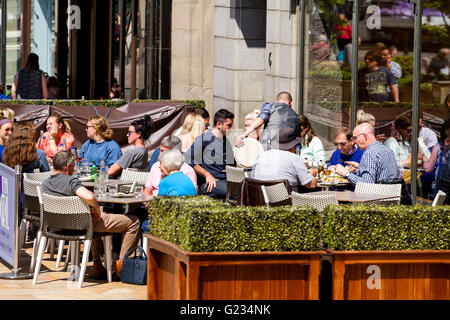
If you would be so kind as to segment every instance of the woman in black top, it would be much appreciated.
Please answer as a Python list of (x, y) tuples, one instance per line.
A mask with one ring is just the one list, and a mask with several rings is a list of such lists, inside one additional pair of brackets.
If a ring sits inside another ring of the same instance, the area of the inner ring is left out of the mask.
[(22, 69), (15, 75), (14, 82), (12, 88), (12, 95), (13, 99), (48, 99), (47, 81), (45, 75), (43, 71), (39, 69), (39, 58), (35, 53), (30, 53), (27, 60), (26, 67)]

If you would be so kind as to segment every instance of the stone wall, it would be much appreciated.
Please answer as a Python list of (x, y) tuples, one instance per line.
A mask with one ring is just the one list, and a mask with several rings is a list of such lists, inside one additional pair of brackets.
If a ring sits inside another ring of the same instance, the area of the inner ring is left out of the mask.
[(214, 63), (214, 1), (186, 0), (173, 0), (172, 7), (172, 46), (171, 83), (171, 99), (201, 99), (205, 100), (207, 108), (212, 117), (213, 111)]
[(235, 113), (235, 128), (243, 127), (245, 114), (261, 107), (264, 98), (265, 86), (265, 61), (264, 57), (266, 44), (266, 2), (257, 0), (215, 0), (214, 33), (214, 110), (225, 108)]
[(267, 0), (267, 41), (265, 65), (266, 74), (265, 79), (265, 101), (273, 101), (278, 92), (287, 91), (291, 93), (293, 97), (293, 106), (294, 110), (298, 111), (298, 102), (296, 99), (298, 92), (297, 82), (299, 49), (298, 42), (298, 14), (296, 14), (296, 4), (291, 1)]

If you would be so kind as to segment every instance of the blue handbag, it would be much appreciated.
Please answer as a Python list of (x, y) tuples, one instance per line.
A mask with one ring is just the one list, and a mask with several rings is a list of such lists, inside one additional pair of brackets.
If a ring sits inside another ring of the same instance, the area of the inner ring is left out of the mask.
[[(129, 251), (124, 257), (120, 274), (120, 278), (122, 282), (126, 283), (142, 285), (147, 285), (147, 257), (142, 247), (138, 246)], [(138, 256), (137, 253), (138, 249), (140, 251)], [(134, 256), (130, 256), (133, 254), (134, 252)]]

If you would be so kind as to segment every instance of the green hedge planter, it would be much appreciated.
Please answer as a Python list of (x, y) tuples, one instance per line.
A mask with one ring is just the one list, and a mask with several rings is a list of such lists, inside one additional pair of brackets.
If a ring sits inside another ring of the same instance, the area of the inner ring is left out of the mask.
[[(358, 108), (394, 108), (401, 107), (412, 108), (412, 103), (408, 102), (402, 102), (398, 103), (390, 102), (386, 102), (382, 104), (375, 102), (358, 102)], [(338, 101), (334, 102), (330, 101), (320, 101), (316, 102), (311, 102), (318, 105), (323, 108), (330, 110), (336, 111), (348, 108), (350, 108), (351, 104), (350, 102), (342, 101)], [(443, 104), (430, 104), (420, 103), (420, 110), (436, 110), (440, 109), (445, 110), (446, 106)]]
[(450, 250), (450, 211), (449, 206), (432, 207), (422, 206), (386, 206), (340, 205), (338, 206), (331, 206), (324, 210), (323, 225), (323, 243), (326, 248), (343, 251), (354, 250)]
[(52, 100), (47, 100), (43, 99), (41, 100), (0, 100), (0, 104), (10, 104), (33, 105), (44, 105), (67, 106), (88, 106), (92, 105), (97, 107), (98, 106), (108, 107), (113, 108), (117, 108), (124, 105), (128, 103), (126, 100), (56, 100), (58, 99)]
[(159, 100), (145, 99), (139, 100), (141, 99), (136, 99), (131, 102), (141, 103), (144, 102), (167, 101), (178, 101), (187, 103), (190, 105), (191, 105), (196, 108), (206, 108), (206, 104), (204, 100)]
[(309, 251), (318, 249), (320, 235), (319, 216), (315, 210), (309, 207), (302, 208), (289, 206), (274, 208), (229, 206), (204, 196), (178, 198), (174, 197), (158, 197), (150, 202), (149, 213), (149, 226), (150, 234), (175, 244), (186, 251), (195, 252), (268, 251)]

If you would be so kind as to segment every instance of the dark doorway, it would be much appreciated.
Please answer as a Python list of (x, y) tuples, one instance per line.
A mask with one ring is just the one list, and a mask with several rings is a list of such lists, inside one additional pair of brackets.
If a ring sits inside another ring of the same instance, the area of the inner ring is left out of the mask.
[(146, 66), (147, 98), (158, 99), (170, 99), (171, 93), (170, 87), (171, 77), (171, 38), (172, 0), (148, 0), (147, 7), (148, 11), (147, 22), (146, 55)]

